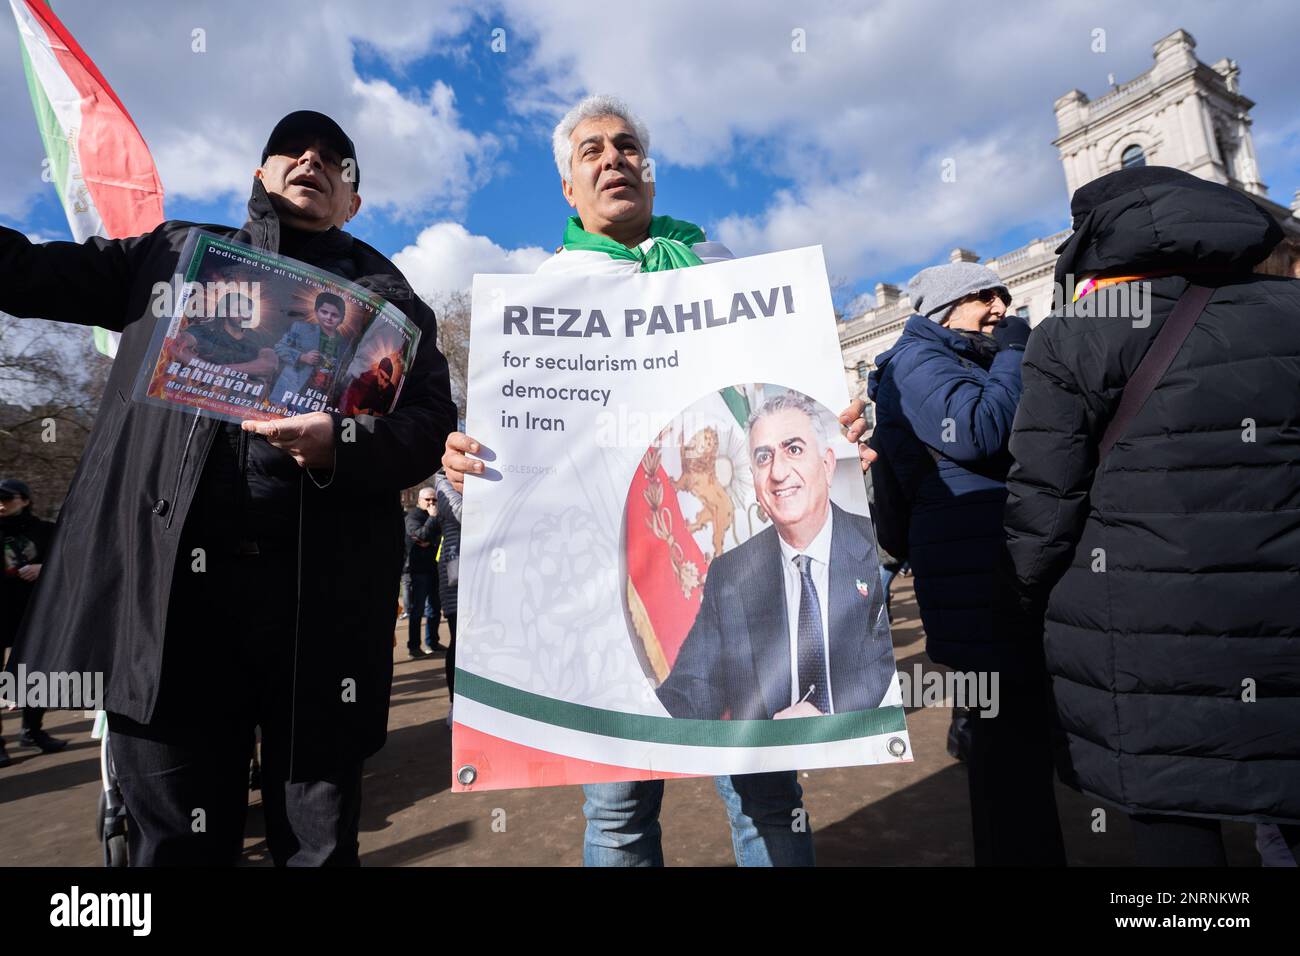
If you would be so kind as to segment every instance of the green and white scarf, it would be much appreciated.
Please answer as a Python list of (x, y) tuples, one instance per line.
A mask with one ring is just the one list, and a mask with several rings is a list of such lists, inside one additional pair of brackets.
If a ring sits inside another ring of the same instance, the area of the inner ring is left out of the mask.
[(577, 216), (568, 218), (562, 248), (572, 251), (591, 251), (603, 253), (615, 259), (639, 261), (641, 272), (652, 272), (701, 265), (702, 261), (690, 247), (705, 240), (705, 233), (695, 224), (665, 216), (652, 216), (648, 235), (653, 241), (644, 252), (640, 246), (630, 248), (613, 239), (586, 231)]

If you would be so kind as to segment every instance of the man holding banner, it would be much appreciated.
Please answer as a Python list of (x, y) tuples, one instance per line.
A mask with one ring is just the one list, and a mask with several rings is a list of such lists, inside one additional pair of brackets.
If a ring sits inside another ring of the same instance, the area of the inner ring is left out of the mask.
[[(567, 221), (562, 249), (539, 267), (539, 273), (627, 275), (688, 267), (733, 258), (721, 243), (707, 241), (702, 230), (691, 223), (653, 214), (654, 182), (647, 156), (649, 135), (643, 124), (617, 98), (590, 95), (568, 112), (554, 130), (553, 149), (565, 201), (578, 212)], [(793, 866), (814, 864), (812, 835), (802, 811), (802, 792), (794, 771), (716, 777), (716, 785), (728, 812), (738, 866)], [(588, 866), (663, 866), (659, 818), (664, 789), (663, 780), (586, 784), (584, 862)], [(449, 480), (460, 489), (466, 474), (483, 475), (483, 462), (471, 456), (480, 450), (477, 440), (458, 432), (448, 437), (443, 462)]]
[(437, 348), (435, 318), (391, 262), (342, 228), (361, 206), (355, 147), (337, 123), (320, 113), (299, 110), (279, 121), (265, 144), (242, 229), (208, 225), (207, 231), (326, 270), (385, 298), (421, 330), (397, 405), (384, 417), (323, 412), (237, 425), (129, 400), (141, 366), (151, 360), (157, 289), (170, 287), (192, 224), (170, 220), (135, 238), (35, 244), (15, 230), (0, 228), (0, 309), (17, 316), (85, 323), (87, 300), (100, 304), (93, 318), (121, 335), (117, 359), (42, 573), (46, 583), (30, 609), (10, 660), (30, 671), (104, 672), (112, 754), (128, 813), (129, 854), (132, 865), (228, 865), (241, 857), (253, 729), (263, 734), (263, 793), (269, 849), (278, 865), (357, 865), (362, 763), (385, 743), (392, 672), (393, 611), (403, 556), (399, 491), (427, 477), (455, 420), (446, 361)]

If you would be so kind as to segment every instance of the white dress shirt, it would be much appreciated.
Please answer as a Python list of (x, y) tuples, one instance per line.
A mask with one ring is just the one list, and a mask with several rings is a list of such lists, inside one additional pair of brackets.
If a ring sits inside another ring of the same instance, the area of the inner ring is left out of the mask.
[(790, 704), (799, 703), (800, 697), (798, 666), (798, 623), (802, 588), (801, 575), (795, 558), (802, 554), (811, 558), (811, 575), (817, 594), (822, 628), (823, 652), (826, 665), (825, 688), (833, 714), (834, 704), (829, 682), (829, 561), (833, 530), (833, 512), (828, 503), (826, 519), (820, 531), (804, 550), (796, 550), (777, 534), (781, 549), (789, 641), (791, 684)]

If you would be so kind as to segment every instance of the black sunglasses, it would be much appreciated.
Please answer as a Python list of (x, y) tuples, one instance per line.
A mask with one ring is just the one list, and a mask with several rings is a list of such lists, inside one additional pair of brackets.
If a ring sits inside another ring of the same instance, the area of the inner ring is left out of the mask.
[(972, 298), (977, 300), (984, 304), (991, 304), (995, 298), (1001, 298), (1005, 306), (1009, 306), (1011, 301), (1009, 294), (998, 288), (989, 288), (973, 294)]

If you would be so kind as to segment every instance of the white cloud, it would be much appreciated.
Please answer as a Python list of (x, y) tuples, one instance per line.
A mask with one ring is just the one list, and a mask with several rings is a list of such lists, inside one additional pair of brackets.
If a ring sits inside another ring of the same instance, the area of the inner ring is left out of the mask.
[[(993, 256), (997, 237), (1015, 227), (1040, 223), (1049, 231), (1068, 220), (1068, 198), (1056, 148), (1052, 101), (1075, 86), (1095, 97), (1106, 91), (1108, 73), (1125, 80), (1152, 66), (1151, 44), (1181, 26), (1195, 35), (1203, 62), (1230, 55), (1242, 61), (1242, 90), (1257, 100), (1255, 135), (1267, 142), (1266, 94), (1283, 123), (1295, 116), (1290, 90), (1299, 10), (1292, 0), (1260, 0), (1245, 17), (1221, 6), (1180, 2), (1147, 6), (1122, 0), (1077, 4), (954, 4), (940, 0), (848, 0), (831, 5), (749, 2), (740, 17), (733, 6), (678, 0), (621, 8), (614, 24), (596, 17), (584, 6), (502, 0), (512, 19), (532, 44), (530, 58), (514, 64), (515, 108), (544, 124), (586, 91), (620, 94), (649, 123), (653, 153), (663, 164), (718, 169), (724, 181), (749, 165), (791, 184), (774, 192), (761, 211), (719, 216), (710, 229), (741, 254), (822, 242), (832, 272), (866, 277), (942, 256), (956, 243)], [(673, 204), (670, 175), (665, 175), (657, 210), (690, 219), (700, 214)], [(941, 182), (937, 163), (949, 155), (959, 160), (956, 183)], [(1107, 52), (1092, 53), (1093, 30), (1106, 29)], [(1278, 182), (1274, 198), (1288, 197), (1297, 183)], [(806, 53), (793, 49), (794, 30), (802, 30)]]
[(356, 140), (384, 141), (386, 146), (371, 153), (362, 167), (363, 200), (393, 210), (399, 216), (409, 217), (432, 207), (460, 213), (471, 195), (488, 178), (488, 168), (500, 145), (492, 134), (476, 135), (460, 127), (451, 87), (438, 81), (423, 98), (407, 98), (386, 81), (364, 81), (357, 78), (351, 88), (361, 102), (352, 126)]
[[(1059, 170), (1040, 165), (1026, 167), (1003, 144), (1018, 138), (1010, 131), (976, 141), (951, 143), (920, 158), (916, 168), (890, 176), (867, 170), (850, 177), (804, 183), (799, 189), (780, 192), (760, 215), (726, 217), (715, 226), (717, 237), (741, 255), (818, 244), (824, 245), (830, 274), (857, 275), (923, 260), (956, 245), (970, 245), (978, 236), (992, 237), (1013, 226), (1038, 221), (1046, 227), (1059, 228), (1062, 223), (1045, 220), (1044, 213), (1061, 212)], [(945, 161), (952, 161), (956, 177), (949, 181), (944, 178)], [(990, 256), (1000, 250), (976, 250)]]
[(845, 317), (851, 319), (859, 316), (866, 311), (876, 307), (876, 298), (874, 294), (864, 292), (846, 301), (843, 306), (842, 312)]
[(405, 275), (417, 293), (428, 296), (470, 288), (473, 274), (532, 273), (551, 253), (539, 247), (505, 249), (486, 237), (469, 233), (462, 225), (452, 222), (439, 222), (424, 229), (413, 244), (405, 247), (393, 256), (393, 261)]
[[(379, 58), (397, 71), (461, 34), (474, 19), (469, 3), (426, 4), (413, 0), (387, 0), (383, 3), (322, 5), (299, 0), (269, 4), (261, 0), (234, 0), (199, 5), (143, 0), (125, 17), (116, 5), (86, 2), (58, 4), (58, 15), (106, 75), (149, 144), (168, 196), (214, 201), (245, 198), (267, 134), (281, 116), (293, 109), (314, 108), (333, 116), (355, 140), (362, 174), (363, 217), (374, 211), (406, 217), (459, 211), (490, 172), (497, 147), (494, 136), (473, 134), (461, 125), (451, 89), (440, 82), (427, 89), (404, 89), (359, 75), (357, 57)], [(48, 185), (40, 180), (41, 149), (19, 58), (6, 56), (0, 70), (0, 123), (6, 131), (6, 149), (0, 152), (0, 214), (21, 216)], [(0, 11), (0, 48), (15, 49), (18, 42), (12, 18)], [(193, 52), (192, 31), (203, 29), (206, 52)]]

